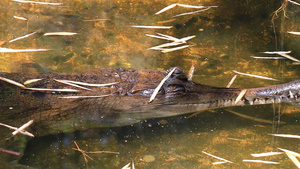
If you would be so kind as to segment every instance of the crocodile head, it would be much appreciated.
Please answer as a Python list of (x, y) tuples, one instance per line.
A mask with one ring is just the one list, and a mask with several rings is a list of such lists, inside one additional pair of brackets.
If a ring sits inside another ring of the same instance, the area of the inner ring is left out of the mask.
[[(149, 97), (153, 92), (155, 88), (160, 82), (163, 77), (157, 78), (161, 80), (156, 80), (155, 83), (147, 83), (152, 85), (143, 86), (143, 90), (139, 91), (140, 96), (144, 96), (144, 105), (140, 105), (137, 107), (131, 107), (130, 111), (140, 117), (140, 119), (144, 119), (156, 117), (163, 117), (172, 116), (204, 110), (229, 106), (231, 104), (233, 104), (234, 100), (243, 89), (233, 89), (214, 87), (209, 86), (189, 81), (185, 73), (181, 69), (176, 67), (173, 73), (164, 83), (160, 89), (158, 94), (153, 102), (149, 103)], [(164, 76), (173, 69), (173, 68), (165, 72)]]

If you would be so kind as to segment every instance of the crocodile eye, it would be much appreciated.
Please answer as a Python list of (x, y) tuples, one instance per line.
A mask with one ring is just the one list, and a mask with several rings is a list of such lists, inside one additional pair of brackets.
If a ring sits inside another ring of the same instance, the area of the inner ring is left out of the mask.
[(185, 90), (185, 88), (183, 86), (179, 85), (170, 85), (168, 86), (166, 91), (169, 92), (186, 91)]
[(169, 86), (172, 90), (176, 89), (177, 85), (171, 85)]

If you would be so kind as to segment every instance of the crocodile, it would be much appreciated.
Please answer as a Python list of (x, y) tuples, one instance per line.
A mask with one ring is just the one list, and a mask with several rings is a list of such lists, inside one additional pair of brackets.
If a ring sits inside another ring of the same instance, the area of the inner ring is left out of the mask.
[[(151, 118), (157, 118), (173, 116), (205, 110), (234, 106), (256, 105), (286, 102), (297, 104), (299, 102), (300, 80), (293, 81), (288, 83), (248, 89), (238, 88), (228, 88), (216, 87), (200, 84), (189, 80), (183, 70), (177, 67), (165, 71), (151, 70), (113, 69), (94, 69), (85, 71), (79, 74), (37, 73), (1, 73), (0, 88), (0, 111), (7, 112), (12, 120), (21, 119), (19, 122), (33, 119), (34, 123), (31, 128), (35, 135), (40, 136), (86, 129), (96, 127), (110, 127), (130, 125)], [(173, 69), (175, 70), (168, 79), (164, 82), (153, 101), (149, 103), (149, 99), (164, 77)], [(105, 86), (100, 86), (96, 84), (110, 83)], [(25, 82), (26, 85), (20, 84)]]

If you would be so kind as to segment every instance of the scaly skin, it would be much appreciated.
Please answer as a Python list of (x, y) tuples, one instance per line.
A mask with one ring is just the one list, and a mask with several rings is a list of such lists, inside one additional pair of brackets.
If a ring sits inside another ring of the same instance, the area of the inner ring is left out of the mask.
[[(67, 132), (95, 127), (108, 127), (129, 125), (150, 118), (167, 117), (209, 109), (236, 106), (277, 103), (282, 101), (289, 102), (299, 102), (298, 96), (300, 87), (300, 80), (284, 84), (258, 88), (245, 89), (225, 88), (213, 87), (199, 84), (188, 80), (183, 71), (177, 68), (171, 76), (164, 84), (153, 102), (149, 103), (149, 99), (153, 91), (169, 71), (138, 70), (108, 69), (96, 69), (77, 74), (70, 75), (49, 73), (41, 74), (33, 74), (3, 73), (0, 76), (22, 83), (29, 79), (43, 79), (37, 82), (31, 83), (25, 86), (31, 88), (72, 89), (81, 90), (78, 92), (43, 92), (33, 91), (21, 88), (6, 82), (0, 81), (0, 111), (9, 114), (7, 118), (18, 119), (25, 122), (31, 119), (35, 120), (32, 128), (38, 136), (63, 132)], [(117, 82), (119, 83), (110, 86), (102, 87), (86, 87), (92, 90), (87, 90), (57, 82), (53, 79), (77, 81), (96, 84)], [(69, 96), (99, 96), (102, 95), (109, 95), (101, 98), (58, 98)], [(245, 94), (240, 100), (235, 103), (236, 99), (242, 90), (246, 90)], [(14, 107), (10, 111), (9, 107)]]

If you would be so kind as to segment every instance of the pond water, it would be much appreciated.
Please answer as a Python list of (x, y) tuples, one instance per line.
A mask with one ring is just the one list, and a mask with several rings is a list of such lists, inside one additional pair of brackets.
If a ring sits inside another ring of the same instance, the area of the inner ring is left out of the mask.
[[(299, 18), (300, 6), (289, 4), (285, 10), (286, 18), (283, 11), (278, 10), (278, 15), (272, 23), (272, 13), (281, 7), (281, 2), (273, 0), (256, 1), (252, 0), (244, 1), (204, 0), (194, 1), (184, 0), (180, 1), (136, 0), (117, 1), (111, 0), (90, 0), (86, 1), (74, 0), (42, 1), (62, 4), (44, 4), (17, 2), (9, 0), (1, 0), (0, 5), (1, 22), (0, 27), (0, 47), (14, 49), (52, 49), (48, 51), (32, 52), (0, 52), (0, 72), (41, 72), (75, 73), (94, 68), (123, 68), (164, 70), (177, 66), (188, 72), (191, 66), (195, 66), (193, 81), (208, 85), (225, 87), (234, 75), (233, 70), (275, 78), (280, 81), (270, 81), (243, 76), (239, 76), (231, 87), (250, 87), (265, 86), (299, 79), (299, 66), (287, 59), (272, 60), (256, 59), (249, 56), (277, 56), (260, 53), (267, 51), (293, 51), (289, 54), (296, 58), (300, 53), (298, 45), (300, 40), (299, 36), (286, 33), (289, 31), (299, 31)], [(275, 104), (273, 105), (239, 107), (202, 112), (189, 118), (191, 114), (159, 119), (151, 119), (130, 126), (109, 128), (96, 128), (73, 132), (39, 137), (31, 139), (20, 134), (6, 142), (12, 131), (0, 126), (1, 139), (0, 148), (22, 152), (22, 157), (0, 152), (2, 168), (87, 168), (83, 154), (75, 149), (74, 140), (81, 149), (87, 152), (98, 152), (87, 154), (93, 159), (87, 158), (89, 168), (121, 168), (128, 163), (134, 162), (135, 168), (297, 168), (285, 154), (256, 158), (251, 156), (252, 153), (277, 152), (279, 147), (300, 153), (300, 139), (274, 137), (269, 134), (276, 133), (300, 135), (300, 113), (297, 107), (286, 104)], [(153, 38), (146, 35), (159, 35), (158, 33), (180, 38), (196, 35), (184, 45), (191, 45), (186, 48), (166, 53), (149, 48), (168, 42), (167, 40)], [(198, 6), (217, 6), (198, 13), (174, 17), (175, 15), (199, 10), (178, 5), (160, 14), (154, 14), (167, 6), (176, 3)], [(16, 126), (22, 125), (1, 105), (0, 122)], [(230, 110), (254, 117), (269, 120), (270, 124), (244, 118), (231, 114)], [(267, 164), (242, 162), (245, 159), (256, 159), (280, 162), (280, 164)], [(206, 155), (203, 151), (234, 162), (214, 165), (219, 160)], [(69, 36), (43, 36), (50, 32), (72, 32), (78, 34)], [(148, 26), (173, 26), (168, 29), (156, 29), (134, 28), (133, 25)], [(8, 42), (14, 39), (31, 33), (35, 33), (18, 41)], [(287, 122), (285, 124), (275, 125), (277, 121)]]

